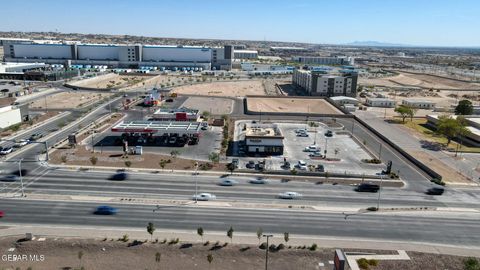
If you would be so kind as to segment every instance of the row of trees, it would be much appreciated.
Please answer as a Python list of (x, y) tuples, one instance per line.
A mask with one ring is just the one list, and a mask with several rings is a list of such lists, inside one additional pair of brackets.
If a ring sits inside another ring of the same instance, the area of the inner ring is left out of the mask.
[[(471, 101), (467, 100), (461, 100), (456, 107), (454, 111), (456, 115), (469, 115), (473, 114), (473, 105)], [(403, 105), (396, 107), (394, 111), (399, 114), (402, 119), (402, 122), (405, 123), (405, 120), (408, 116), (412, 121), (417, 111), (417, 109), (409, 106)]]

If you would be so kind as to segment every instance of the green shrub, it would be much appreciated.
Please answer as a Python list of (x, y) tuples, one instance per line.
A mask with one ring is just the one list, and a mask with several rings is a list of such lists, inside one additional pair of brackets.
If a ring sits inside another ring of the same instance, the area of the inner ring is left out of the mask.
[(312, 252), (313, 251), (317, 250), (318, 247), (317, 244), (313, 243), (315, 244), (311, 244), (313, 245), (309, 248)]
[(371, 266), (378, 266), (378, 260), (374, 259), (370, 259), (369, 261), (368, 259), (368, 264)]
[(369, 264), (368, 260), (364, 258), (361, 258), (357, 260), (357, 263), (360, 269), (367, 270), (369, 269)]
[(469, 257), (471, 258), (468, 258), (463, 261), (464, 265), (464, 270), (480, 270), (480, 262), (475, 258)]
[(260, 244), (259, 247), (260, 249), (265, 250), (267, 248), (267, 244), (268, 243), (264, 242)]

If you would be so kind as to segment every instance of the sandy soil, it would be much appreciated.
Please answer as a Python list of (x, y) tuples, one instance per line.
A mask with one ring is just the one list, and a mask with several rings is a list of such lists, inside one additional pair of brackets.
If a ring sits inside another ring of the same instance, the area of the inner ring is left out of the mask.
[(268, 112), (305, 113), (334, 114), (340, 114), (342, 113), (326, 101), (322, 99), (313, 99), (291, 98), (248, 98), (248, 108), (250, 111), (263, 112)]
[(107, 97), (113, 95), (109, 93), (98, 93), (88, 92), (74, 91), (70, 91), (66, 92), (57, 93), (53, 95), (49, 95), (43, 98), (36, 100), (30, 104), (30, 108), (44, 109), (46, 104), (48, 109), (71, 109), (83, 107)]
[(227, 96), (231, 97), (251, 95), (265, 95), (265, 90), (262, 81), (256, 80), (251, 80), (247, 81), (221, 82), (207, 83), (192, 85), (182, 86), (174, 88), (174, 92), (181, 94), (208, 95), (215, 96)]
[(416, 158), (436, 172), (442, 176), (442, 180), (448, 183), (473, 183), (470, 180), (453, 168), (451, 168), (447, 165), (433, 156), (423, 151), (412, 151), (410, 150), (407, 152)]
[[(171, 239), (165, 239), (160, 238), (158, 242), (151, 242), (141, 238), (135, 246), (132, 239), (127, 242), (123, 242), (116, 239), (79, 239), (47, 238), (43, 241), (35, 241), (18, 242), (19, 238), (10, 237), (0, 239), (0, 245), (1, 255), (14, 254), (18, 256), (43, 255), (43, 261), (0, 261), (0, 269), (25, 269), (29, 266), (36, 270), (69, 269), (84, 267), (89, 270), (99, 270), (114, 269), (119, 270), (142, 269), (167, 269), (171, 270), (190, 269), (230, 270), (263, 269), (265, 261), (265, 251), (258, 248), (258, 246), (226, 243), (221, 242), (204, 244), (200, 243), (187, 243), (169, 244)], [(303, 269), (309, 270), (320, 269), (333, 269), (329, 262), (333, 260), (334, 249), (320, 249), (313, 251), (287, 245), (286, 249), (269, 252), (269, 268), (278, 270)], [(413, 252), (407, 252), (412, 260), (398, 261), (379, 261), (379, 265), (371, 269), (380, 270), (412, 270), (421, 269), (425, 270), (442, 269), (463, 269), (464, 257)], [(373, 252), (377, 254), (391, 254), (390, 251), (383, 251), (361, 250), (365, 252)], [(214, 259), (209, 263), (207, 259), (208, 254)], [(318, 262), (324, 263), (324, 267), (319, 269)], [(12, 252), (6, 251), (12, 247), (16, 249)], [(156, 260), (156, 253), (160, 254), (159, 261)], [(80, 251), (82, 255), (80, 260), (79, 255)]]
[(200, 110), (200, 112), (207, 111), (211, 113), (209, 114), (217, 115), (230, 114), (233, 108), (233, 100), (224, 98), (218, 98), (210, 97), (212, 98), (200, 97), (190, 97), (180, 106), (183, 107)]
[(391, 87), (400, 86), (414, 86), (427, 88), (442, 89), (480, 89), (480, 84), (476, 83), (469, 83), (437, 77), (429, 75), (421, 75), (405, 73), (401, 73), (396, 76), (381, 78), (375, 78), (371, 79), (365, 78), (359, 78), (359, 84), (366, 85), (375, 85)]
[(72, 85), (95, 88), (121, 88), (126, 87), (132, 85), (140, 84), (144, 81), (152, 77), (147, 76), (133, 75), (135, 74), (129, 75), (121, 75), (110, 73), (109, 74), (103, 75), (97, 77), (85, 79), (72, 83)]

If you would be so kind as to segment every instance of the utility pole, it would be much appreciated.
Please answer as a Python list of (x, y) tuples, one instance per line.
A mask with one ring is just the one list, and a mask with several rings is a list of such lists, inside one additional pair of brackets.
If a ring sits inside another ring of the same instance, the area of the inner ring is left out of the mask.
[(269, 245), (269, 238), (274, 236), (270, 234), (266, 235), (264, 233), (263, 237), (266, 237), (267, 241), (266, 252), (265, 267), (265, 270), (268, 270), (268, 261)]

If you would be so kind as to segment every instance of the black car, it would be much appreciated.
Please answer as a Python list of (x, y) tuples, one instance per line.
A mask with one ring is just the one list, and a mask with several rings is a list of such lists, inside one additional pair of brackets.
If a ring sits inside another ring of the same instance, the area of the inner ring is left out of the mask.
[(426, 192), (426, 194), (431, 195), (442, 195), (444, 192), (444, 188), (438, 187), (431, 187), (433, 188), (429, 188)]
[(43, 137), (43, 135), (39, 133), (34, 133), (36, 134), (32, 134), (29, 139), (31, 141), (35, 141)]
[(108, 179), (112, 180), (121, 181), (128, 179), (128, 174), (124, 172), (119, 172), (113, 175)]
[(380, 188), (379, 185), (367, 183), (361, 183), (356, 189), (356, 191), (361, 192), (378, 192), (379, 188)]
[(330, 130), (328, 130), (324, 135), (327, 137), (332, 137), (333, 136), (333, 132)]

